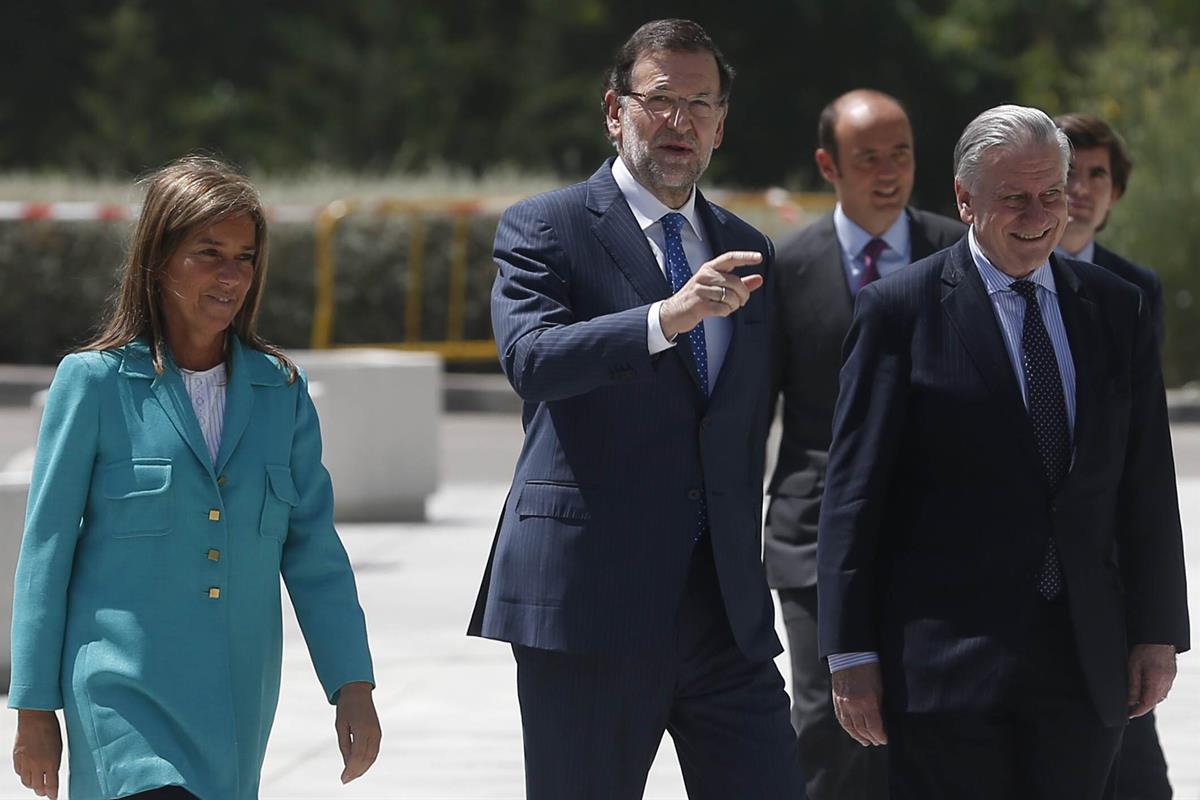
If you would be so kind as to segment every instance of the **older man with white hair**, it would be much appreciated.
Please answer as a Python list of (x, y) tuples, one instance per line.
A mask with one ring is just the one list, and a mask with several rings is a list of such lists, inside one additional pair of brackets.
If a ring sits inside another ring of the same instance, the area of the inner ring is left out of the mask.
[(1071, 151), (1066, 137), (1041, 110), (1008, 105), (986, 111), (968, 125), (955, 148), (955, 191), (961, 218), (971, 229), (961, 242), (860, 291), (847, 342), (819, 531), (818, 570), (820, 646), (831, 667), (835, 709), (844, 728), (864, 746), (889, 743), (891, 789), (894, 798), (1099, 798), (1104, 795), (1126, 719), (1145, 713), (1166, 697), (1175, 675), (1175, 653), (1189, 648), (1181, 531), (1163, 387), (1150, 314), (1136, 288), (1102, 269), (1052, 254), (1067, 225), (1066, 177)]

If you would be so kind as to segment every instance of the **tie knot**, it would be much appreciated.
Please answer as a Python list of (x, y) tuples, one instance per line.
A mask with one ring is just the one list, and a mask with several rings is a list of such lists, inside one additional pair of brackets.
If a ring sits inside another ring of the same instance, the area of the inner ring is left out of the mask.
[(677, 212), (672, 212), (661, 217), (660, 221), (666, 233), (670, 235), (678, 235), (685, 221), (685, 217), (681, 214)]
[(869, 259), (876, 262), (880, 255), (888, 246), (886, 242), (880, 238), (873, 238), (864, 247), (862, 253), (865, 259)]
[(1026, 301), (1030, 301), (1036, 298), (1037, 285), (1030, 281), (1022, 279), (1014, 282), (1010, 284), (1009, 288), (1023, 297)]

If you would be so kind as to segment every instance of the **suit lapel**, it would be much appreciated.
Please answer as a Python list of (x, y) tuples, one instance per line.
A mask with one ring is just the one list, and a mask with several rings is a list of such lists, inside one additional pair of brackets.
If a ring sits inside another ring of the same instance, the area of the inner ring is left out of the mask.
[(909, 222), (911, 261), (915, 262), (933, 254), (936, 250), (933, 244), (929, 239), (921, 222), (918, 213), (915, 209), (906, 209), (906, 214)]
[(845, 331), (849, 330), (853, 308), (853, 299), (846, 278), (842, 248), (837, 238), (832, 213), (815, 224), (820, 226), (818, 240), (811, 255), (805, 259), (802, 267), (797, 275), (797, 294), (801, 295), (810, 315), (816, 318), (825, 320), (834, 330)]
[[(657, 262), (646, 238), (611, 174), (611, 157), (587, 182), (586, 206), (597, 217), (592, 230), (615, 264), (645, 303), (653, 303), (671, 296), (670, 286)], [(680, 341), (672, 350), (682, 361), (698, 392), (702, 393), (697, 367), (686, 341)]]
[(598, 217), (592, 229), (614, 262), (646, 303), (650, 303), (670, 297), (670, 287), (651, 250), (645, 236), (611, 174), (611, 158), (587, 182), (587, 206)]
[(148, 345), (139, 341), (126, 346), (120, 373), (133, 379), (149, 379), (151, 392), (180, 436), (187, 444), (205, 470), (211, 475), (215, 475), (210, 455), (178, 370), (168, 355), (166, 367), (162, 375), (155, 374), (150, 357)]
[(1099, 381), (1103, 373), (1097, 360), (1100, 350), (1096, 343), (1103, 340), (1101, 320), (1098, 307), (1088, 296), (1077, 274), (1055, 256), (1051, 256), (1051, 267), (1054, 277), (1059, 304), (1076, 374), (1075, 387), (1076, 411), (1073, 440), (1075, 444), (1072, 468), (1067, 477), (1067, 482), (1075, 472), (1074, 465), (1087, 455), (1088, 444), (1096, 437), (1090, 436), (1090, 427), (1095, 416)]
[(1005, 411), (1004, 418), (1035, 464), (1041, 464), (1032, 427), (990, 298), (971, 256), (968, 240), (964, 235), (947, 256), (942, 274), (943, 287), (942, 306), (964, 346), (1001, 408)]
[(216, 463), (216, 472), (221, 474), (246, 428), (252, 413), (254, 402), (253, 389), (249, 373), (249, 366), (243, 347), (237, 338), (233, 336), (230, 349), (230, 363), (227, 372), (227, 382), (222, 436)]

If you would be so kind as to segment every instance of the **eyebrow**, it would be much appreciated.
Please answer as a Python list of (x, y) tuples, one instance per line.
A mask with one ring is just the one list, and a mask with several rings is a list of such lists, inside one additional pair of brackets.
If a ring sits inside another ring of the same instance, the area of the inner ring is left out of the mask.
[(658, 92), (670, 92), (685, 98), (692, 99), (713, 96), (715, 93), (708, 91), (702, 91), (690, 95), (686, 95), (669, 87), (669, 82), (661, 82), (641, 93)]
[[(225, 243), (207, 236), (202, 236), (197, 240), (197, 244), (209, 244), (221, 246)], [(242, 248), (243, 252), (252, 252), (256, 250), (256, 245), (249, 245)]]

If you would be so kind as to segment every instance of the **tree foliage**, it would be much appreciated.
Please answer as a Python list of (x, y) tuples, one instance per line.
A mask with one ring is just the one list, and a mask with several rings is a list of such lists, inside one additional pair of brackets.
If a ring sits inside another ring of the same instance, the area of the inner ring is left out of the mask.
[(748, 4), (711, 1), (616, 3), (609, 0), (458, 0), (343, 0), (18, 0), (0, 9), (0, 45), (8, 64), (0, 97), (0, 170), (53, 170), (126, 178), (195, 148), (215, 150), (259, 173), (303, 172), (314, 167), (354, 174), (418, 173), (444, 167), (479, 174), (513, 169), (582, 177), (610, 152), (600, 113), (602, 76), (618, 44), (646, 19), (684, 14), (703, 23), (738, 70), (725, 139), (706, 180), (727, 186), (821, 188), (812, 160), (817, 113), (833, 96), (861, 85), (889, 91), (906, 104), (914, 124), (918, 161), (915, 201), (927, 207), (952, 211), (951, 151), (963, 126), (981, 110), (1005, 101), (1037, 105), (1052, 113), (1073, 109), (1096, 110), (1124, 132), (1138, 162), (1131, 187), (1103, 237), (1121, 251), (1160, 270), (1168, 284), (1170, 380), (1200, 379), (1200, 282), (1187, 262), (1200, 249), (1194, 132), (1200, 125), (1200, 3), (1190, 0), (769, 0)]

